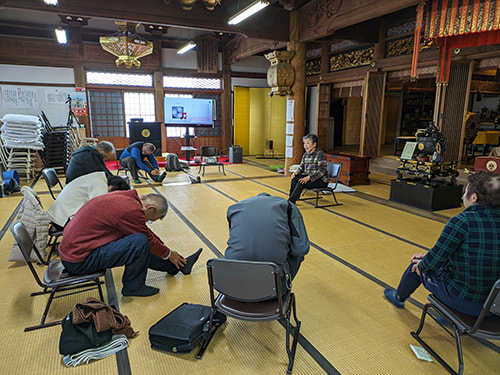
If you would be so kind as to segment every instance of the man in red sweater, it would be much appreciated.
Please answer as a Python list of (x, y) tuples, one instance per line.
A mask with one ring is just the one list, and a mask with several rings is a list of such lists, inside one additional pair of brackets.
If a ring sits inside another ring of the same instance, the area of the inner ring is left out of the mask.
[(58, 249), (59, 255), (66, 269), (73, 274), (83, 274), (114, 267), (125, 266), (122, 281), (123, 285), (122, 292), (123, 296), (150, 296), (159, 292), (158, 288), (145, 285), (145, 281), (148, 267), (152, 269), (175, 274), (180, 271), (184, 274), (189, 274), (201, 251), (201, 247), (197, 252), (186, 258), (166, 246), (157, 235), (153, 233), (146, 224), (147, 221), (153, 221), (165, 218), (168, 208), (168, 204), (165, 198), (159, 194), (151, 194), (139, 196), (135, 190), (118, 191), (101, 195), (92, 199), (82, 206), (64, 228), (63, 237)]

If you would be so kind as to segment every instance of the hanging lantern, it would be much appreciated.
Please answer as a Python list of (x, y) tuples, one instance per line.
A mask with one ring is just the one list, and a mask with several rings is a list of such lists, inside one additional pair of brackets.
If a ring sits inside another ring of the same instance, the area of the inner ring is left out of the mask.
[(267, 82), (272, 91), (268, 92), (270, 96), (276, 95), (281, 96), (293, 95), (291, 88), (294, 82), (295, 76), (294, 69), (290, 62), (296, 51), (274, 51), (265, 55), (265, 58), (269, 61), (271, 65), (268, 69), (267, 74)]
[[(196, 2), (198, 0), (178, 0), (183, 10), (191, 10)], [(219, 4), (220, 4), (221, 0), (202, 0), (208, 10), (214, 10), (215, 6)], [(170, 3), (170, 0), (164, 0), (165, 3), (168, 4)]]
[(104, 50), (118, 57), (116, 64), (117, 67), (124, 63), (127, 68), (131, 68), (134, 64), (139, 69), (141, 64), (138, 59), (153, 53), (153, 43), (146, 40), (135, 32), (139, 24), (130, 22), (120, 21), (115, 21), (115, 23), (118, 27), (118, 31), (115, 33), (104, 37), (100, 37), (100, 44)]

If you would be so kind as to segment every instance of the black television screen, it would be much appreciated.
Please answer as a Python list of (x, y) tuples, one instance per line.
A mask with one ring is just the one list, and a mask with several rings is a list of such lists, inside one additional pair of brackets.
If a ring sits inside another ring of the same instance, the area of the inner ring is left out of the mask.
[(165, 119), (165, 126), (186, 126), (190, 127), (209, 126), (213, 126), (214, 99), (187, 98), (165, 97), (164, 101)]

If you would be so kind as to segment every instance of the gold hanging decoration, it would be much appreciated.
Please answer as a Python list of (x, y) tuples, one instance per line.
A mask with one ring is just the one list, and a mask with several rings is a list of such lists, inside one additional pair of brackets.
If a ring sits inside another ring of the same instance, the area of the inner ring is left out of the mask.
[[(191, 10), (196, 2), (198, 0), (178, 0), (183, 10)], [(214, 10), (215, 6), (219, 4), (220, 4), (221, 0), (202, 0), (208, 10)], [(171, 0), (164, 0), (165, 4), (169, 4)]]
[(139, 24), (125, 21), (115, 21), (115, 23), (118, 27), (118, 31), (115, 33), (104, 37), (100, 37), (100, 44), (104, 50), (118, 57), (119, 58), (115, 61), (117, 67), (124, 63), (127, 68), (134, 66), (140, 68), (141, 64), (138, 59), (153, 53), (153, 43), (146, 40), (135, 32)]

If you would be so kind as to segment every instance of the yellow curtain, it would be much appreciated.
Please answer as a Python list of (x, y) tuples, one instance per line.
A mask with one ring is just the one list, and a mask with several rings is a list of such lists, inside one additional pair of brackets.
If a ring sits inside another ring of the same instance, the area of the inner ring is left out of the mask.
[(234, 145), (240, 145), (243, 149), (243, 155), (262, 155), (265, 151), (269, 149), (269, 141), (273, 141), (273, 150), (284, 156), (285, 146), (286, 108), (286, 97), (281, 97), (275, 96), (271, 98), (268, 94), (270, 88), (256, 88), (234, 87)]

